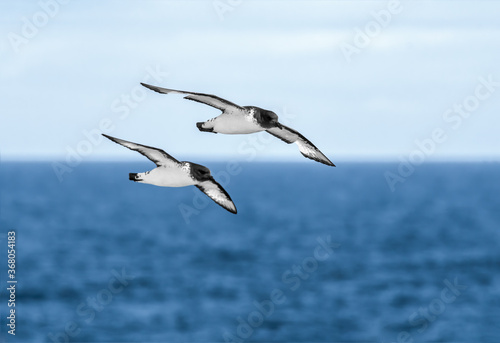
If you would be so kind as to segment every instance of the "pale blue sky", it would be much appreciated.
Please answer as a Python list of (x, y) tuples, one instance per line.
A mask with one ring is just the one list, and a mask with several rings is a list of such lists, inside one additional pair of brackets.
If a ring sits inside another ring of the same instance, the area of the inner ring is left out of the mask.
[[(315, 143), (332, 161), (385, 159), (394, 160), (408, 155), (417, 148), (415, 141), (430, 138), (434, 130), (442, 128), (447, 138), (429, 155), (428, 160), (467, 159), (500, 160), (500, 86), (487, 93), (483, 87), (480, 100), (474, 95), (481, 77), (500, 81), (500, 2), (402, 2), (384, 28), (374, 20), (373, 12), (388, 11), (389, 2), (242, 1), (220, 17), (213, 5), (228, 1), (197, 1), (119, 1), (89, 2), (70, 1), (60, 6), (46, 23), (39, 2), (2, 2), (0, 6), (1, 99), (0, 152), (2, 159), (65, 159), (68, 150), (92, 146), (82, 159), (87, 161), (107, 158), (138, 159), (143, 158), (109, 141), (87, 143), (83, 131), (98, 130), (100, 121), (110, 119), (113, 128), (107, 132), (116, 137), (162, 148), (182, 160), (194, 156), (210, 159), (249, 158), (248, 148), (252, 143), (248, 136), (216, 135), (198, 132), (195, 123), (219, 115), (218, 110), (171, 95), (160, 95), (138, 87), (143, 81), (171, 88), (215, 94), (241, 105), (254, 105), (272, 110), (282, 116), (285, 109), (290, 115), (289, 124)], [(256, 159), (304, 160), (295, 145), (287, 145), (271, 137), (256, 152)], [(349, 44), (353, 46), (357, 31), (365, 32), (370, 23), (378, 32), (348, 61), (342, 51)], [(456, 113), (448, 114), (448, 122), (442, 117), (446, 111), (467, 100), (473, 106), (477, 99), (477, 107), (460, 123)], [(15, 47), (11, 41), (23, 35), (25, 19), (42, 25), (32, 37)], [(160, 69), (156, 80), (147, 75), (149, 69)], [(125, 106), (123, 94), (139, 101)], [(41, 3), (53, 3), (57, 0), (42, 0)]]

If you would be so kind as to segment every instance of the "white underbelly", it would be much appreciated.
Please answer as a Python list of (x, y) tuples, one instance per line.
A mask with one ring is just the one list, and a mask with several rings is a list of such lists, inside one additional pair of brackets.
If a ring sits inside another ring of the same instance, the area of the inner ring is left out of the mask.
[(245, 134), (258, 132), (263, 131), (263, 128), (254, 121), (247, 117), (242, 116), (230, 115), (222, 115), (214, 119), (213, 126), (214, 131), (218, 133), (227, 134)]
[(184, 169), (178, 168), (169, 168), (159, 167), (154, 169), (147, 174), (143, 176), (143, 183), (153, 184), (153, 185), (165, 187), (183, 187), (195, 184), (194, 183), (194, 180), (190, 177)]

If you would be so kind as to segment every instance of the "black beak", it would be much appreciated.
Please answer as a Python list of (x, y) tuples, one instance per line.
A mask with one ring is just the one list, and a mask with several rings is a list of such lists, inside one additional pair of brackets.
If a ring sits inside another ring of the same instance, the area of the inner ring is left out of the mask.
[(277, 127), (281, 129), (283, 129), (283, 126), (278, 122), (276, 122), (276, 127)]

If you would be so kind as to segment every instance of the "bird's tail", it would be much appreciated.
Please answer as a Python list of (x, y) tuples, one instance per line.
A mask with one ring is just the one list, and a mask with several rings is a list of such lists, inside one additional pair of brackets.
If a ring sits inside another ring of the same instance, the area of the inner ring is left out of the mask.
[(203, 132), (213, 132), (213, 127), (209, 127), (203, 126), (208, 122), (197, 122), (196, 125), (199, 130)]
[(139, 173), (129, 173), (129, 180), (131, 180), (135, 182), (142, 181), (142, 180), (139, 175)]

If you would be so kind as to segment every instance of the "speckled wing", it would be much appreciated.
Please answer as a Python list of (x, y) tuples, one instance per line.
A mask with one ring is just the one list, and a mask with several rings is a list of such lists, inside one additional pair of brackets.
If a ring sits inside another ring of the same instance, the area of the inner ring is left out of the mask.
[(277, 127), (266, 130), (267, 132), (276, 137), (289, 144), (293, 143), (297, 143), (300, 151), (304, 157), (311, 159), (329, 166), (335, 166), (317, 147), (300, 133), (284, 125), (281, 125), (281, 129)]
[(145, 156), (152, 161), (159, 167), (180, 167), (180, 162), (164, 151), (160, 149), (131, 142), (103, 134), (103, 136), (111, 140), (116, 143), (126, 147), (131, 150), (136, 151)]
[(166, 94), (172, 93), (177, 94), (188, 94), (183, 98), (190, 100), (202, 103), (216, 108), (222, 111), (231, 110), (235, 110), (240, 111), (244, 109), (242, 107), (222, 98), (209, 94), (198, 93), (176, 90), (170, 89), (149, 85), (150, 84), (140, 83), (145, 87), (159, 93)]
[(196, 186), (198, 188), (203, 192), (215, 202), (230, 212), (236, 214), (237, 210), (232, 200), (229, 195), (219, 183), (212, 179), (198, 183)]

